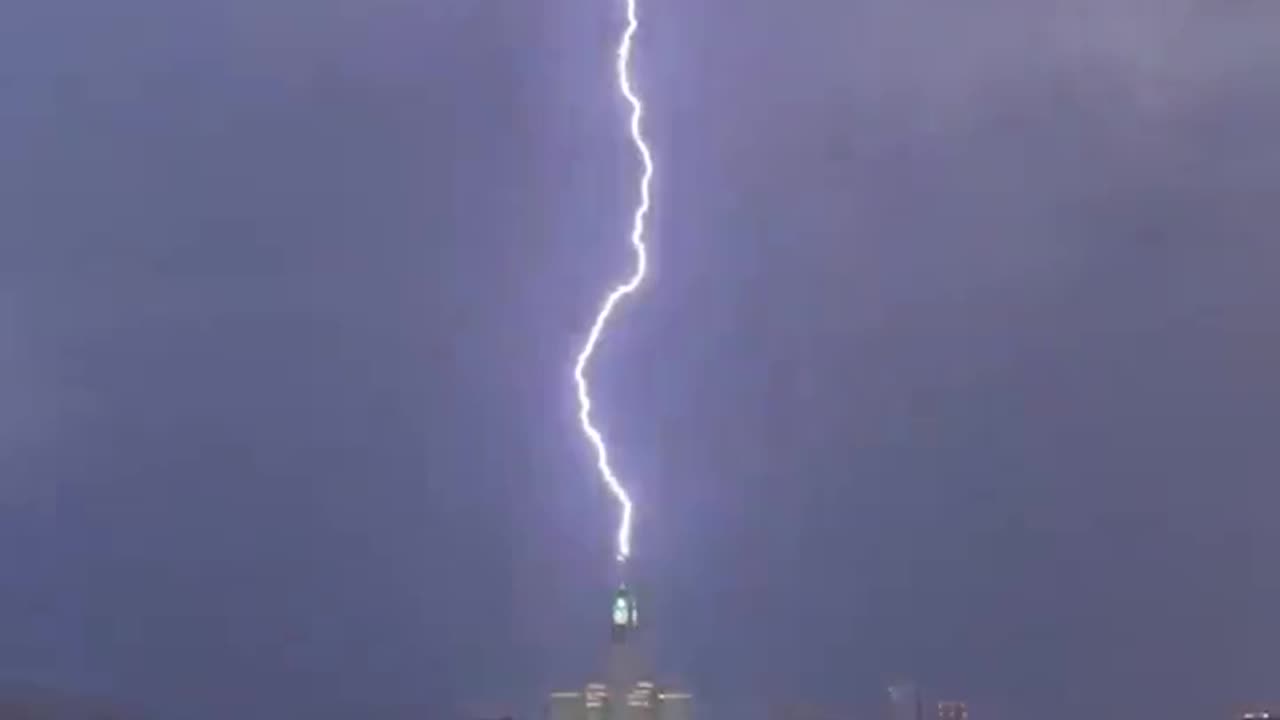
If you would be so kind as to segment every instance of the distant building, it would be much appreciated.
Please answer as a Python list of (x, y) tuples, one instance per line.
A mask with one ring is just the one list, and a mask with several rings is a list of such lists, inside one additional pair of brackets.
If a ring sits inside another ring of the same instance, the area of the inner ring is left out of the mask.
[(967, 703), (959, 701), (941, 701), (937, 703), (937, 720), (969, 720)]
[(890, 720), (925, 720), (923, 701), (918, 687), (911, 683), (897, 683), (888, 688), (890, 703)]
[(1280, 711), (1275, 711), (1263, 709), (1255, 709), (1240, 713), (1239, 720), (1280, 720)]
[(623, 584), (614, 595), (611, 608), (609, 659), (606, 672), (607, 682), (588, 684), (582, 691), (556, 692), (551, 694), (548, 708), (549, 720), (691, 720), (692, 695), (665, 690), (648, 679), (641, 668), (636, 647), (635, 636), (639, 630), (638, 613), (634, 594)]
[(690, 693), (669, 691), (661, 692), (659, 697), (661, 706), (660, 720), (692, 720), (692, 705), (693, 697)]

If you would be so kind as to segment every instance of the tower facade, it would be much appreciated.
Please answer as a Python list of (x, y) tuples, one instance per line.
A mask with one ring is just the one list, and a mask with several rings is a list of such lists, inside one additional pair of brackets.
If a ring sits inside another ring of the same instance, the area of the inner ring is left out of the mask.
[(691, 720), (691, 696), (686, 693), (671, 692), (654, 684), (642, 662), (642, 654), (637, 642), (640, 629), (638, 608), (634, 592), (623, 583), (612, 596), (609, 620), (609, 643), (604, 682), (588, 684), (583, 691), (560, 692), (552, 693), (548, 708), (549, 720)]
[(969, 716), (967, 704), (961, 701), (941, 701), (937, 703), (937, 720), (968, 720)]
[(919, 688), (912, 683), (903, 682), (892, 685), (888, 689), (890, 704), (890, 714), (891, 720), (924, 720), (924, 707)]

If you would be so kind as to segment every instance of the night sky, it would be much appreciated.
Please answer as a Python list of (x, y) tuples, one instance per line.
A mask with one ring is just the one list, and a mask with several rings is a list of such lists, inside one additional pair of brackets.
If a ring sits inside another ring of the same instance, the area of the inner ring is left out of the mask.
[[(974, 720), (1223, 719), (1236, 703), (1279, 698), (1280, 528), (1280, 5), (1261, 1), (1131, 0), (646, 0), (635, 62), (657, 158), (652, 283), (619, 317), (593, 371), (600, 420), (638, 500), (635, 573), (660, 675), (698, 693), (704, 720), (761, 716), (797, 700), (878, 720), (887, 681), (908, 676), (939, 695), (972, 700)], [(577, 687), (593, 676), (605, 641), (615, 513), (576, 429), (569, 366), (603, 291), (630, 268), (625, 235), (637, 170), (611, 72), (622, 3), (605, 0), (8, 0), (0, 6), (0, 685), (111, 699), (159, 718), (447, 718), (460, 708), (509, 708), (529, 718), (548, 689)]]

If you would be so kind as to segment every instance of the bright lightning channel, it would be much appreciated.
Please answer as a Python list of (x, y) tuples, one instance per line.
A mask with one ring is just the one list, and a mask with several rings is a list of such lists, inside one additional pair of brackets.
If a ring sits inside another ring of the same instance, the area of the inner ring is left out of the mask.
[(591, 420), (592, 401), (585, 373), (610, 318), (618, 303), (638, 289), (646, 277), (648, 257), (644, 240), (647, 216), (651, 205), (650, 186), (654, 171), (652, 154), (642, 132), (643, 102), (633, 89), (630, 73), (630, 63), (634, 37), (639, 27), (637, 0), (626, 0), (627, 23), (617, 49), (616, 68), (618, 88), (631, 107), (629, 127), (631, 139), (644, 167), (639, 181), (640, 197), (634, 212), (630, 240), (635, 256), (634, 270), (630, 277), (610, 291), (601, 306), (574, 366), (580, 422), (583, 432), (595, 449), (598, 469), (604, 482), (621, 507), (621, 516), (617, 533), (617, 560), (624, 563), (631, 554), (632, 502), (626, 489), (611, 467), (608, 451), (603, 435)]

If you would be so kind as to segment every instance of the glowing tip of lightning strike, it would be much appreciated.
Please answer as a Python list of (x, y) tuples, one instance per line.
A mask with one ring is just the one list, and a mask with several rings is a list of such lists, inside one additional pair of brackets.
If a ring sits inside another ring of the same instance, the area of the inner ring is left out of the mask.
[(606, 444), (600, 431), (591, 420), (592, 401), (585, 373), (609, 319), (618, 303), (638, 289), (644, 280), (647, 270), (647, 252), (644, 240), (646, 219), (651, 205), (650, 186), (654, 171), (651, 151), (641, 130), (643, 103), (634, 90), (630, 75), (630, 64), (633, 40), (639, 26), (636, 0), (626, 0), (627, 23), (617, 48), (616, 71), (619, 91), (631, 107), (629, 127), (631, 139), (644, 168), (639, 183), (640, 197), (634, 213), (630, 239), (635, 255), (634, 270), (630, 277), (612, 289), (603, 301), (575, 363), (574, 370), (581, 428), (595, 450), (598, 469), (606, 486), (621, 506), (621, 515), (617, 535), (617, 558), (620, 563), (626, 561), (631, 553), (632, 502), (627, 491), (612, 469)]

